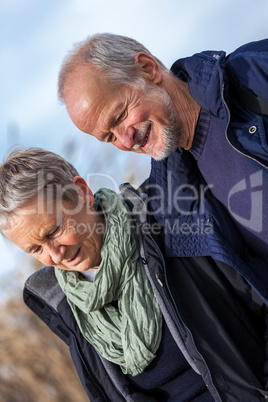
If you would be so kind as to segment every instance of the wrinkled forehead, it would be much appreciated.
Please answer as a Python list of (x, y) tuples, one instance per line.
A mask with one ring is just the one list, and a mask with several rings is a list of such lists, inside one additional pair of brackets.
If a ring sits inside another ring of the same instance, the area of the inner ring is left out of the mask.
[(75, 125), (82, 131), (93, 135), (98, 126), (102, 126), (109, 117), (108, 115), (113, 114), (113, 110), (118, 102), (120, 102), (124, 97), (125, 90), (120, 87), (112, 87), (102, 75), (91, 75), (81, 74), (69, 87), (65, 95), (65, 104), (68, 114)]
[(101, 93), (105, 92), (109, 89), (111, 89), (111, 86), (108, 81), (105, 73), (94, 66), (87, 65), (83, 65), (78, 67), (72, 72), (71, 72), (66, 80), (64, 87), (64, 98), (65, 104), (69, 99), (75, 95), (87, 95), (96, 93), (101, 92)]
[(41, 221), (41, 216), (44, 211), (44, 197), (43, 199), (36, 197), (29, 201), (20, 207), (17, 208), (13, 211), (8, 214), (6, 221), (3, 231), (7, 231), (15, 227), (18, 223), (28, 225), (30, 226), (37, 221)]
[(110, 87), (103, 73), (93, 68), (86, 66), (82, 66), (75, 71), (72, 75), (70, 81), (66, 85), (64, 93), (64, 99), (66, 108), (72, 120), (80, 121), (82, 115), (87, 111), (91, 109), (92, 105), (94, 105), (98, 99), (101, 99), (109, 94)]
[(37, 225), (42, 225), (41, 219), (36, 213), (36, 207), (31, 208), (27, 208), (21, 207), (10, 213), (3, 228), (2, 233), (11, 241), (15, 244), (22, 248), (21, 243), (25, 240), (27, 233), (32, 231)]
[(37, 241), (41, 240), (45, 237), (47, 229), (54, 228), (55, 224), (55, 220), (53, 216), (47, 216), (43, 215), (37, 216), (36, 214), (32, 215), (31, 212), (29, 215), (25, 214), (28, 211), (24, 210), (18, 214), (14, 213), (8, 223), (8, 226), (3, 230), (3, 234), (13, 243), (26, 252), (30, 252), (31, 246)]
[(25, 241), (29, 233), (35, 233), (36, 237), (49, 226), (57, 224), (61, 224), (64, 212), (69, 204), (61, 200), (55, 200), (51, 203), (42, 197), (39, 200), (37, 196), (35, 199), (16, 209), (11, 213), (9, 215), (5, 226), (3, 230), (4, 235), (20, 247), (23, 248), (20, 243), (25, 237)]
[(44, 194), (40, 194), (35, 197), (20, 207), (16, 208), (14, 211), (9, 214), (7, 219), (7, 223), (4, 230), (8, 230), (13, 228), (18, 224), (25, 226), (32, 226), (38, 223), (42, 224), (43, 219), (55, 219), (57, 215), (62, 215), (62, 211), (67, 203), (62, 199), (47, 198)]

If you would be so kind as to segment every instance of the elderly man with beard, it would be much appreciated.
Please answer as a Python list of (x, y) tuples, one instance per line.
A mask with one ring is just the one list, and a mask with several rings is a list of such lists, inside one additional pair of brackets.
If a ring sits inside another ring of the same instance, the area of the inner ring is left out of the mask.
[[(266, 208), (268, 201), (267, 180), (268, 90), (267, 70), (268, 66), (268, 40), (250, 43), (241, 47), (228, 56), (222, 51), (207, 51), (176, 61), (170, 71), (141, 44), (133, 39), (113, 34), (97, 34), (76, 45), (63, 62), (59, 76), (59, 97), (65, 104), (71, 119), (78, 128), (104, 142), (109, 142), (121, 150), (148, 154), (153, 158), (150, 182), (152, 187), (165, 181), (171, 175), (176, 175), (176, 187), (167, 189), (169, 197), (174, 198), (174, 193), (180, 185), (194, 185), (189, 178), (187, 164), (191, 166), (191, 170), (199, 170), (213, 194), (227, 209), (252, 255), (268, 263), (268, 226)], [(165, 213), (160, 217), (156, 217), (159, 222), (167, 217)], [(199, 188), (192, 190), (195, 196)]]
[[(192, 197), (200, 196), (200, 185), (196, 188), (192, 180), (192, 174), (199, 170), (214, 197), (220, 201), (228, 211), (253, 257), (268, 263), (268, 226), (266, 208), (268, 202), (267, 175), (268, 91), (267, 69), (268, 63), (268, 40), (250, 43), (241, 47), (228, 56), (222, 51), (207, 51), (176, 61), (170, 71), (141, 44), (131, 38), (110, 34), (97, 34), (76, 45), (63, 62), (59, 76), (59, 97), (65, 104), (71, 119), (78, 128), (104, 142), (108, 142), (122, 150), (148, 154), (153, 158), (150, 182), (152, 189), (167, 182), (171, 175), (176, 181), (165, 189), (168, 198), (176, 198), (180, 186), (192, 186)], [(155, 215), (159, 223), (163, 225), (169, 217), (165, 212), (160, 216)], [(175, 199), (176, 209), (183, 209)], [(159, 200), (165, 207), (169, 203)], [(154, 199), (156, 195), (154, 189), (151, 194)], [(160, 209), (158, 204), (153, 208)]]

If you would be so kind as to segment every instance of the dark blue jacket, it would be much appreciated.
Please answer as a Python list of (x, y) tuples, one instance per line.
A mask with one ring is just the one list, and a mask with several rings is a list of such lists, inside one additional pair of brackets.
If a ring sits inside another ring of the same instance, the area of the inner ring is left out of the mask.
[[(198, 167), (206, 181), (211, 187), (214, 195), (228, 210), (250, 251), (268, 263), (268, 147), (267, 143), (268, 135), (268, 113), (264, 115), (255, 112), (252, 103), (248, 105), (246, 99), (251, 95), (255, 101), (257, 96), (263, 101), (268, 102), (268, 39), (244, 45), (226, 57), (224, 52), (207, 51), (176, 61), (172, 67), (173, 73), (179, 78), (188, 82), (190, 93), (201, 107), (201, 112), (191, 151), (197, 160)], [(246, 91), (247, 97), (244, 93), (238, 91)]]
[[(171, 69), (176, 76), (188, 82), (190, 92), (197, 103), (222, 121), (223, 126), (225, 130), (227, 139), (237, 151), (249, 158), (260, 166), (268, 167), (268, 149), (266, 136), (268, 127), (268, 118), (264, 116), (258, 115), (242, 104), (237, 98), (232, 89), (232, 84), (241, 88), (257, 96), (268, 103), (268, 39), (250, 43), (241, 47), (226, 57), (226, 53), (222, 51), (206, 51), (193, 56), (181, 59), (175, 62)], [(232, 108), (238, 108), (242, 111), (242, 115), (232, 115)], [(249, 129), (254, 125), (257, 129), (253, 136)]]
[(220, 202), (216, 200), (210, 191), (197, 167), (194, 157), (188, 151), (177, 150), (162, 162), (152, 161), (149, 190), (149, 198), (154, 217), (163, 229), (165, 238), (165, 257), (189, 257), (210, 256), (215, 260), (228, 264), (241, 274), (251, 285), (268, 305), (268, 285), (267, 264), (262, 260), (250, 254), (230, 216)]

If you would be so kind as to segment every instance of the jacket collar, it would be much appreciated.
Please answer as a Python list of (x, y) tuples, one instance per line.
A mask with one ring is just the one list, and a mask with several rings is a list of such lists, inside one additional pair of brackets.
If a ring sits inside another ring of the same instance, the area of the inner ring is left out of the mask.
[(225, 70), (225, 52), (221, 51), (217, 52), (210, 51), (206, 51), (186, 58), (179, 59), (172, 65), (171, 70), (179, 79), (188, 82), (190, 92), (192, 96), (199, 105), (221, 120), (227, 126), (228, 116), (227, 106), (224, 99), (228, 99), (227, 95), (228, 87), (228, 82)]

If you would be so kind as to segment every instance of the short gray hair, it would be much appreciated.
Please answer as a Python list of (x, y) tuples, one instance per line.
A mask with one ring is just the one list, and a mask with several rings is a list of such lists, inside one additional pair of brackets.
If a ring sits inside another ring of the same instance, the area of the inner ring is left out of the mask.
[(62, 199), (73, 203), (77, 202), (77, 191), (73, 183), (73, 178), (79, 174), (71, 163), (55, 153), (38, 148), (17, 148), (8, 154), (0, 166), (0, 232), (8, 222), (8, 218), (19, 208), (39, 195), (47, 196), (49, 190), (52, 195), (53, 200), (62, 197)]
[(67, 55), (63, 61), (59, 74), (58, 81), (58, 96), (60, 101), (64, 103), (64, 96), (66, 87), (72, 82), (72, 74), (81, 66), (91, 65), (105, 73), (108, 80), (111, 85), (116, 86), (126, 85), (144, 87), (144, 82), (135, 63), (135, 54), (142, 52), (148, 54), (153, 57), (163, 70), (169, 72), (162, 62), (150, 53), (148, 49), (134, 39), (124, 36), (106, 33), (92, 35), (88, 37), (83, 41), (76, 43), (71, 51)]

